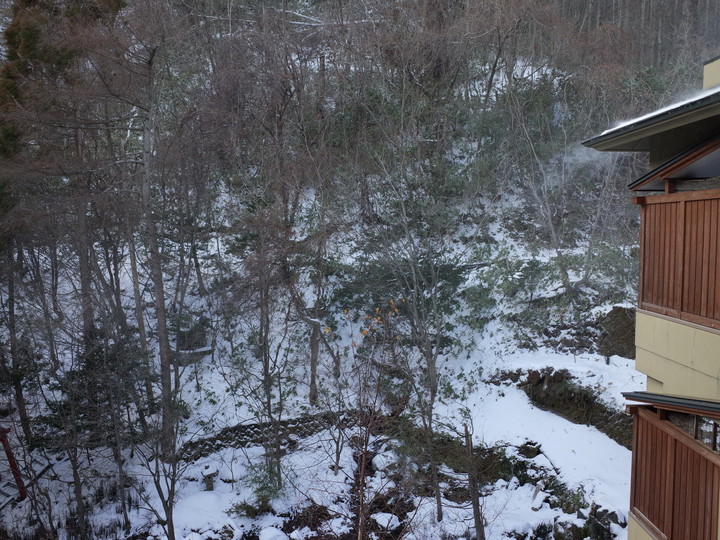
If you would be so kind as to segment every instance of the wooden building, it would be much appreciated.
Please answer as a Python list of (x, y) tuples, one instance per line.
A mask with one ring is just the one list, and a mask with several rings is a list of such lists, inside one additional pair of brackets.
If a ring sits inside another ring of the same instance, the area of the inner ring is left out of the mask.
[(637, 369), (647, 375), (647, 390), (624, 394), (634, 404), (629, 407), (634, 416), (634, 431), (629, 540), (720, 540), (718, 521), (720, 500), (720, 439), (717, 428), (720, 421), (720, 57), (705, 64), (704, 90), (695, 97), (611, 129), (583, 144), (599, 151), (648, 152), (651, 170), (628, 186), (637, 194), (633, 201), (641, 207), (640, 274), (636, 329)]

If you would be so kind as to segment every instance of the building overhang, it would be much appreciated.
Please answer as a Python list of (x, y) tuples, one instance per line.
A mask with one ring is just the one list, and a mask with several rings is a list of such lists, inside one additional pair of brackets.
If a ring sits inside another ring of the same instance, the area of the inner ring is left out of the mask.
[(624, 392), (623, 395), (626, 400), (642, 404), (650, 405), (658, 409), (677, 412), (706, 417), (716, 420), (720, 420), (720, 402), (704, 400), (681, 396), (676, 396), (640, 391), (634, 392)]
[(656, 137), (665, 135), (671, 132), (673, 137), (688, 137), (691, 141), (700, 124), (717, 125), (715, 121), (720, 120), (720, 87), (713, 87), (690, 99), (666, 107), (624, 123), (616, 127), (607, 130), (600, 135), (582, 142), (585, 146), (602, 151), (649, 152)]
[(710, 139), (679, 153), (646, 174), (630, 183), (628, 187), (635, 191), (662, 191), (665, 187), (664, 180), (703, 180), (720, 176), (720, 135), (716, 135)]

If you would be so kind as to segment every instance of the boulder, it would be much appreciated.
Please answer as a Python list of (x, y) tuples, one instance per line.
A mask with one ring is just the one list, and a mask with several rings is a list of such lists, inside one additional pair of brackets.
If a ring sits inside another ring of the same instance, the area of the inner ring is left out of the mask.
[(616, 355), (631, 359), (635, 359), (635, 312), (634, 308), (630, 308), (618, 306), (614, 306), (610, 312), (600, 319), (599, 324), (601, 333), (598, 339), (597, 346), (598, 353), (604, 355), (607, 359), (611, 356)]

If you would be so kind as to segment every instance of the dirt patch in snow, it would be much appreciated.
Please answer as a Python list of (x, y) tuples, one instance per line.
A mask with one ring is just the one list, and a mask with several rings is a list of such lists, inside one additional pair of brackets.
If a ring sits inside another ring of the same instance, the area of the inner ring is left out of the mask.
[(593, 389), (577, 384), (568, 370), (556, 370), (549, 367), (542, 370), (530, 370), (525, 378), (519, 383), (519, 387), (525, 392), (533, 403), (540, 408), (550, 411), (578, 424), (592, 425), (622, 446), (630, 449), (632, 441), (632, 419), (630, 415), (610, 407), (601, 400)]

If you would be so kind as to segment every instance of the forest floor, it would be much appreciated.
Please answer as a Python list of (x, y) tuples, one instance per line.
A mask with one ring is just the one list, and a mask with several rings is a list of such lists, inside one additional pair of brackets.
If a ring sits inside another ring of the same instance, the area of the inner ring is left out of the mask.
[[(462, 383), (482, 365), (482, 376), (461, 396), (444, 400), (438, 410), (438, 423), (447, 443), (443, 449), (441, 475), (445, 515), (442, 523), (436, 520), (434, 499), (430, 495), (420, 464), (407, 463), (407, 440), (379, 420), (370, 431), (365, 452), (368, 462), (365, 485), (372, 538), (459, 538), (467, 536), (473, 525), (464, 468), (457, 458), (462, 439), (459, 417), (469, 426), (480, 458), (482, 504), (488, 540), (507, 538), (626, 538), (625, 521), (629, 503), (630, 451), (591, 424), (575, 423), (536, 405), (523, 389), (534, 373), (563, 371), (576, 387), (588, 390), (604, 408), (623, 417), (624, 401), (621, 393), (643, 387), (643, 376), (634, 369), (634, 361), (617, 356), (608, 359), (597, 354), (562, 354), (540, 347), (533, 351), (512, 347), (500, 325), (489, 325), (487, 345), (466, 359), (445, 365), (446, 373)], [(184, 470), (175, 514), (178, 537), (190, 540), (217, 538), (274, 539), (357, 538), (357, 500), (360, 427), (347, 422), (338, 429), (323, 424), (326, 418), (320, 415), (297, 430), (298, 423), (289, 422), (283, 455), (284, 487), (281, 492), (262, 497), (261, 463), (263, 454), (261, 427), (235, 428), (240, 438), (231, 443), (232, 428), (224, 431), (225, 444), (208, 437), (205, 447)], [(148, 523), (144, 534), (163, 539), (162, 526)]]
[[(442, 400), (437, 409), (438, 451), (444, 519), (436, 520), (435, 502), (422, 459), (413, 460), (412, 438), (419, 436), (417, 427), (386, 415), (364, 425), (354, 410), (341, 415), (301, 413), (283, 423), (282, 451), (283, 489), (270, 490), (263, 475), (267, 425), (249, 424), (230, 412), (189, 439), (184, 448), (174, 514), (176, 537), (186, 540), (217, 539), (292, 539), (357, 538), (359, 465), (365, 456), (364, 487), (369, 538), (467, 538), (474, 526), (469, 498), (462, 423), (472, 432), (487, 540), (518, 538), (529, 539), (626, 538), (625, 520), (628, 508), (631, 455), (621, 429), (620, 444), (591, 424), (616, 415), (625, 423), (623, 392), (642, 388), (643, 376), (634, 369), (634, 361), (617, 356), (558, 353), (540, 345), (536, 350), (517, 349), (500, 323), (489, 323), (483, 348), (472, 351), (468, 357), (444, 364), (447, 380), (456, 381), (457, 391)], [(161, 506), (150, 486), (147, 466), (128, 455), (128, 473), (147, 486), (131, 503), (132, 539), (166, 539), (163, 523), (149, 508)], [(118, 501), (113, 502), (110, 474), (96, 486), (91, 522), (98, 538), (119, 535)], [(555, 413), (539, 397), (551, 379), (572, 390)], [(201, 384), (188, 392), (187, 401), (207, 402), (207, 386), (218, 373), (208, 368), (201, 377)], [(41, 482), (60, 482), (68, 476), (67, 464), (59, 459)], [(224, 405), (213, 401), (212, 412), (195, 409), (193, 418), (216, 414)], [(57, 494), (55, 511), (62, 515), (62, 494)], [(10, 505), (4, 512), (20, 510), (20, 505)], [(576, 396), (591, 396), (592, 412), (587, 400)]]

